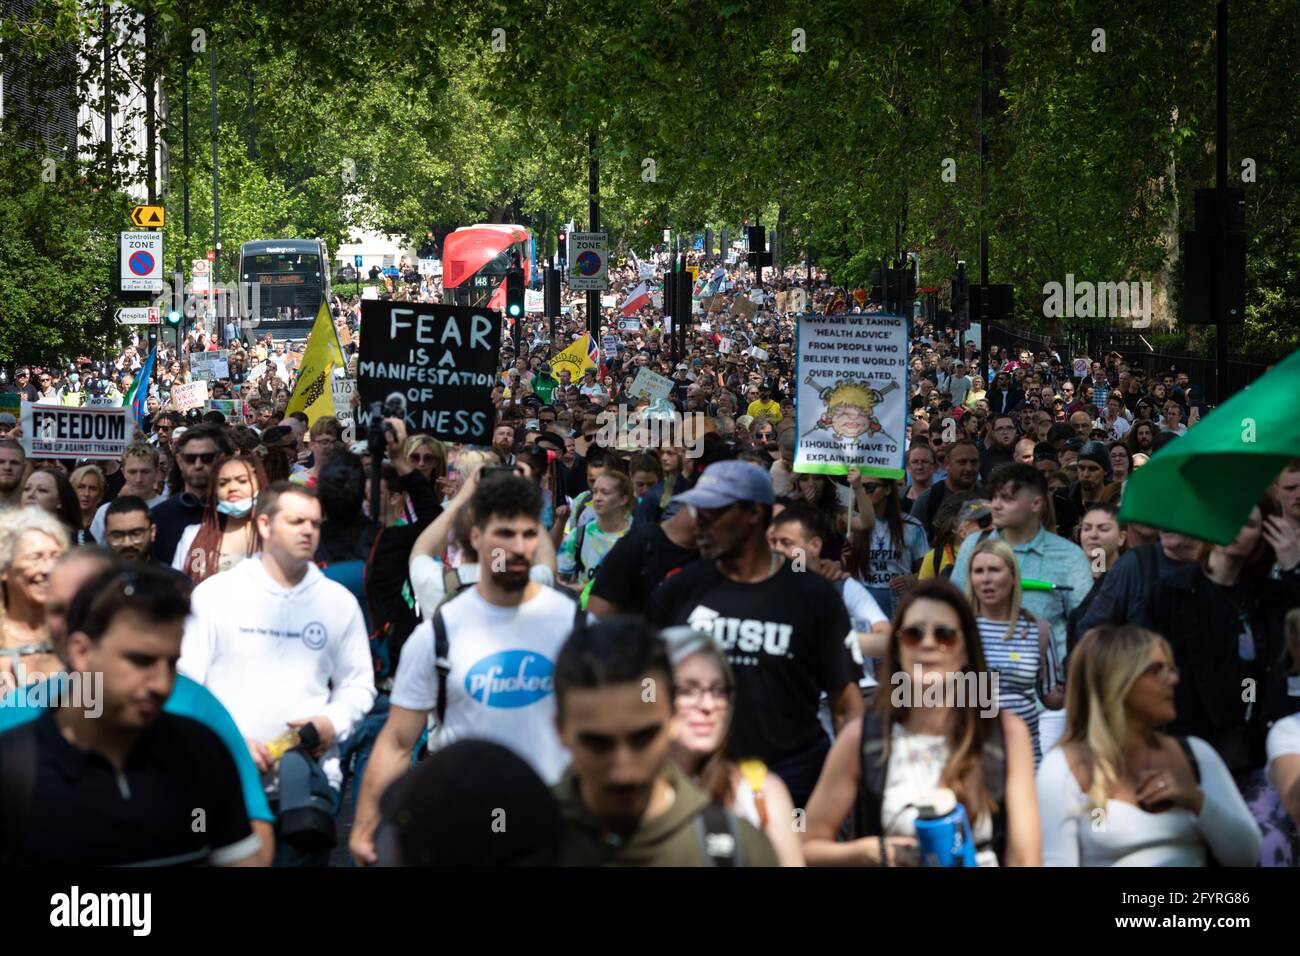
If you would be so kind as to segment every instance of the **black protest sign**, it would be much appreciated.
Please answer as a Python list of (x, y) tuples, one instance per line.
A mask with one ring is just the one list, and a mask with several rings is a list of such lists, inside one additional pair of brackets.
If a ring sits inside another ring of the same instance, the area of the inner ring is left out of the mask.
[(404, 419), (410, 432), (428, 434), (446, 441), (489, 445), (495, 420), (490, 390), (497, 384), (496, 373), (501, 344), (501, 314), (488, 309), (420, 303), (367, 300), (362, 303), (361, 340), (358, 368), (358, 390), (362, 401), (356, 415), (358, 428), (368, 427), (372, 402), (385, 402), (385, 415)]

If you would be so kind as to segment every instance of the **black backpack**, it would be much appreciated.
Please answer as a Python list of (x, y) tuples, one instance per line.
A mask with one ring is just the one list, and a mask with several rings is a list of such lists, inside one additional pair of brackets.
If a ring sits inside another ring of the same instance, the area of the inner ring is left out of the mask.
[[(858, 799), (855, 808), (855, 833), (856, 837), (883, 836), (881, 812), (888, 765), (880, 760), (884, 747), (883, 723), (879, 714), (873, 709), (867, 709), (863, 718)], [(984, 747), (983, 762), (985, 785), (994, 803), (992, 848), (1001, 862), (1005, 854), (1005, 799), (1006, 753), (1000, 721), (995, 719), (991, 726), (992, 732)]]

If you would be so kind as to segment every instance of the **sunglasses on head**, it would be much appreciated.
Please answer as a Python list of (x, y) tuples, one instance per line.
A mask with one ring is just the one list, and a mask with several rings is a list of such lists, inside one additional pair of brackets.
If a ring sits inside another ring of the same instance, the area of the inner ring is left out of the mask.
[(946, 647), (954, 646), (958, 637), (958, 629), (944, 625), (939, 625), (929, 628), (916, 625), (909, 625), (899, 629), (898, 633), (901, 640), (910, 646), (917, 646), (923, 641), (927, 633), (931, 633), (939, 645)]

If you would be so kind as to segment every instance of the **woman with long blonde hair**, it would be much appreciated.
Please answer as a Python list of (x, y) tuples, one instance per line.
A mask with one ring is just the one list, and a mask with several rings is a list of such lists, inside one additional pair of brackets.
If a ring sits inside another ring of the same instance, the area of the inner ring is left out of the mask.
[(999, 704), (1024, 720), (1031, 733), (1036, 765), (1042, 758), (1038, 728), (1038, 701), (1051, 710), (1059, 710), (1064, 702), (1063, 675), (1048, 621), (1031, 614), (1022, 607), (1022, 591), (1018, 562), (1010, 546), (1004, 540), (991, 538), (980, 541), (972, 552), (966, 589), (966, 596), (976, 617), (988, 670), (998, 675), (997, 683)]
[(1207, 866), (1212, 859), (1226, 866), (1254, 866), (1259, 860), (1260, 832), (1224, 763), (1212, 746), (1198, 737), (1173, 737), (1159, 731), (1176, 717), (1174, 690), (1179, 680), (1169, 643), (1160, 635), (1132, 624), (1099, 626), (1086, 633), (1071, 654), (1067, 684), (1067, 730), (1058, 747), (1045, 756), (1036, 778), (1046, 864), (1061, 866)]

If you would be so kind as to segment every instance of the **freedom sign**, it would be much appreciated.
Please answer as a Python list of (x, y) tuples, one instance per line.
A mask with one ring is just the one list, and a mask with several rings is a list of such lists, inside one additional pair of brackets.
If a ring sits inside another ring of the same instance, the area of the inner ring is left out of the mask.
[(21, 441), (29, 458), (79, 458), (105, 460), (119, 459), (131, 439), (133, 430), (128, 417), (129, 409), (123, 406), (111, 407), (70, 407), (23, 403), (21, 417), (23, 435)]
[(797, 327), (796, 399), (798, 438), (793, 471), (807, 473), (844, 474), (856, 467), (866, 476), (897, 478), (904, 477), (907, 354), (907, 319), (902, 316), (869, 313), (857, 314), (800, 316)]
[(497, 383), (496, 368), (501, 342), (501, 314), (484, 308), (390, 301), (363, 301), (357, 387), (362, 399), (355, 416), (358, 434), (369, 426), (372, 402), (384, 403), (386, 416), (403, 418), (410, 432), (428, 434), (443, 440), (488, 445), (495, 420), (490, 392)]

